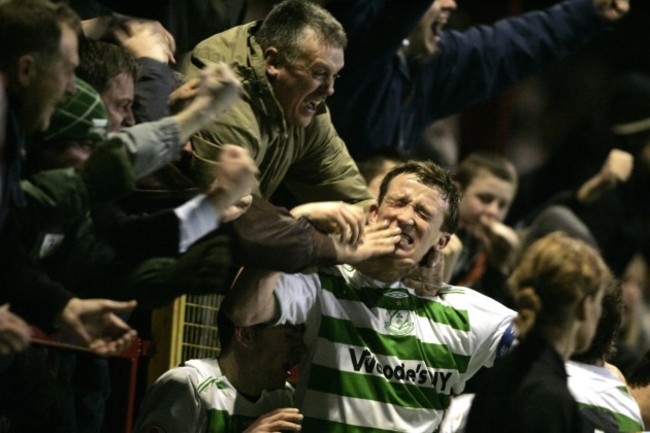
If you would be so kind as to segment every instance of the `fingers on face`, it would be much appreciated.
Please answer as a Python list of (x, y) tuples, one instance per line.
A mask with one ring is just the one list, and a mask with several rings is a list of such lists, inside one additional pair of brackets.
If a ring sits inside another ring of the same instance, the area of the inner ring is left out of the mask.
[(356, 244), (359, 242), (364, 230), (365, 220), (365, 216), (362, 209), (355, 206), (342, 203), (336, 216), (336, 222), (339, 227), (341, 235), (341, 241)]

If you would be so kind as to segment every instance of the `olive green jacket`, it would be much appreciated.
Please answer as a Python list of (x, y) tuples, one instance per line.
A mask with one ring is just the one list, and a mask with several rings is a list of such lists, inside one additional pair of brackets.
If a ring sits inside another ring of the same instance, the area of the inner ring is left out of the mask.
[(332, 124), (327, 110), (318, 113), (307, 127), (297, 127), (289, 125), (285, 122), (282, 110), (274, 95), (272, 86), (267, 78), (262, 50), (253, 37), (259, 23), (249, 23), (215, 35), (199, 43), (192, 52), (190, 62), (184, 69), (190, 79), (197, 76), (201, 67), (212, 62), (224, 61), (231, 66), (243, 84), (243, 97), (208, 127), (192, 137), (193, 157), (193, 177), (203, 186), (208, 185), (213, 176), (214, 164), (221, 146), (228, 143), (242, 146), (250, 152), (261, 172), (259, 192), (262, 197), (269, 198), (282, 182), (299, 202), (341, 200), (352, 203), (372, 199), (354, 161), (350, 156), (344, 143), (338, 136)]

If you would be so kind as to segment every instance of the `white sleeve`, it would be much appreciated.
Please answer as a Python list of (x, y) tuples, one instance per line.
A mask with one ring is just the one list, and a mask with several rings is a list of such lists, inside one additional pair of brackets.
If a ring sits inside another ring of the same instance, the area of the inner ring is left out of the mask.
[(207, 200), (206, 196), (202, 194), (195, 197), (174, 209), (174, 211), (179, 220), (179, 230), (180, 236), (179, 249), (179, 253), (184, 253), (193, 243), (218, 227), (218, 216), (214, 209)]
[(297, 324), (306, 323), (310, 311), (316, 306), (318, 295), (321, 289), (320, 280), (317, 273), (310, 274), (282, 274), (276, 286), (274, 294), (280, 311), (280, 316), (277, 324), (283, 324), (288, 323)]
[(162, 430), (166, 433), (203, 433), (207, 426), (207, 415), (206, 410), (196, 390), (198, 379), (196, 369), (185, 367), (179, 367), (168, 371), (158, 379), (146, 395), (139, 412), (134, 428), (134, 433), (148, 433)]
[(513, 344), (517, 334), (513, 321), (516, 316), (516, 312), (504, 306), (491, 298), (474, 291), (469, 296), (472, 300), (472, 306), (470, 310), (470, 328), (476, 342), (477, 347), (472, 356), (467, 371), (471, 376), (482, 367), (491, 367), (495, 359), (508, 353)]
[(180, 139), (180, 128), (175, 118), (167, 117), (158, 121), (152, 122), (147, 122), (113, 132), (108, 135), (109, 139), (118, 138), (123, 142), (126, 150), (133, 164), (133, 171), (137, 180), (152, 173), (180, 155), (183, 144)]

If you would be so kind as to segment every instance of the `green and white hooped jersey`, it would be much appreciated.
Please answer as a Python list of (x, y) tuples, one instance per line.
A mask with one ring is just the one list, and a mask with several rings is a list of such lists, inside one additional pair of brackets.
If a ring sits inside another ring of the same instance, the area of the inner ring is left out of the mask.
[(241, 396), (221, 372), (216, 359), (188, 360), (184, 366), (171, 369), (161, 376), (149, 391), (142, 405), (133, 433), (241, 433), (254, 421), (262, 415), (281, 407), (293, 407), (293, 388), (287, 383), (285, 389), (263, 392), (258, 402), (252, 402)]
[(345, 264), (319, 274), (285, 274), (280, 279), (275, 291), (281, 310), (280, 323), (307, 323), (305, 337), (309, 352), (301, 368), (295, 400), (304, 416), (303, 432), (414, 432), (431, 433), (437, 429), (451, 396), (462, 391), (466, 381), (483, 366), (491, 366), (498, 353), (507, 353), (515, 337), (512, 322), (515, 313), (492, 299), (470, 289), (452, 286), (445, 286), (436, 297), (420, 297), (399, 282), (388, 284), (371, 279)]
[(639, 432), (645, 430), (639, 407), (636, 401), (631, 395), (626, 385), (621, 382), (608, 368), (571, 361), (565, 363), (568, 376), (568, 386), (578, 405), (580, 412), (605, 432)]

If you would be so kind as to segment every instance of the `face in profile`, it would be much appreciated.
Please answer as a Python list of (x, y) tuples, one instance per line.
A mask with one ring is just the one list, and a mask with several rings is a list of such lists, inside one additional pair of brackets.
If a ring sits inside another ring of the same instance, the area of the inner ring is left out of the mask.
[(602, 314), (602, 302), (606, 289), (603, 285), (596, 294), (586, 296), (583, 300), (584, 304), (584, 320), (581, 324), (576, 340), (574, 353), (580, 353), (585, 351), (589, 348), (597, 330), (598, 323)]
[(391, 180), (383, 199), (377, 208), (371, 209), (369, 216), (369, 222), (387, 220), (390, 224), (400, 228), (402, 237), (390, 259), (395, 260), (406, 266), (417, 266), (432, 246), (442, 249), (447, 243), (451, 235), (441, 230), (449, 206), (438, 188), (422, 184), (415, 174), (406, 173), (398, 175)]
[(486, 170), (481, 170), (472, 180), (462, 192), (462, 197), (459, 207), (459, 222), (462, 227), (471, 227), (480, 223), (482, 218), (486, 218), (492, 221), (504, 222), (515, 195), (516, 189), (512, 183), (495, 176)]
[(299, 363), (306, 350), (303, 340), (304, 325), (279, 325), (277, 326), (266, 326), (256, 331), (254, 337), (254, 351), (257, 356), (256, 362), (258, 366), (256, 369), (259, 373), (258, 381), (263, 389), (279, 389), (284, 387), (292, 368)]
[(135, 123), (134, 115), (132, 109), (134, 98), (134, 81), (132, 76), (125, 72), (121, 73), (110, 79), (101, 94), (102, 100), (105, 104), (109, 120), (109, 131), (115, 131), (123, 127), (133, 126)]
[(34, 62), (32, 75), (28, 85), (22, 89), (22, 108), (24, 120), (22, 124), (27, 125), (28, 133), (34, 130), (43, 131), (49, 127), (51, 117), (57, 104), (62, 101), (66, 94), (70, 95), (75, 92), (75, 79), (74, 70), (78, 64), (77, 37), (74, 31), (68, 25), (61, 25), (61, 40), (59, 46), (59, 53), (50, 61), (39, 59), (37, 55), (33, 56)]
[(287, 65), (276, 64), (276, 52), (274, 48), (267, 49), (266, 55), (267, 67), (267, 72), (271, 79), (275, 96), (284, 114), (285, 121), (292, 126), (305, 127), (310, 124), (314, 116), (324, 108), (325, 100), (334, 93), (334, 82), (339, 71), (343, 68), (344, 62), (343, 49), (325, 44), (316, 37), (310, 29), (306, 29), (301, 43), (300, 50), (302, 54), (293, 64)]

